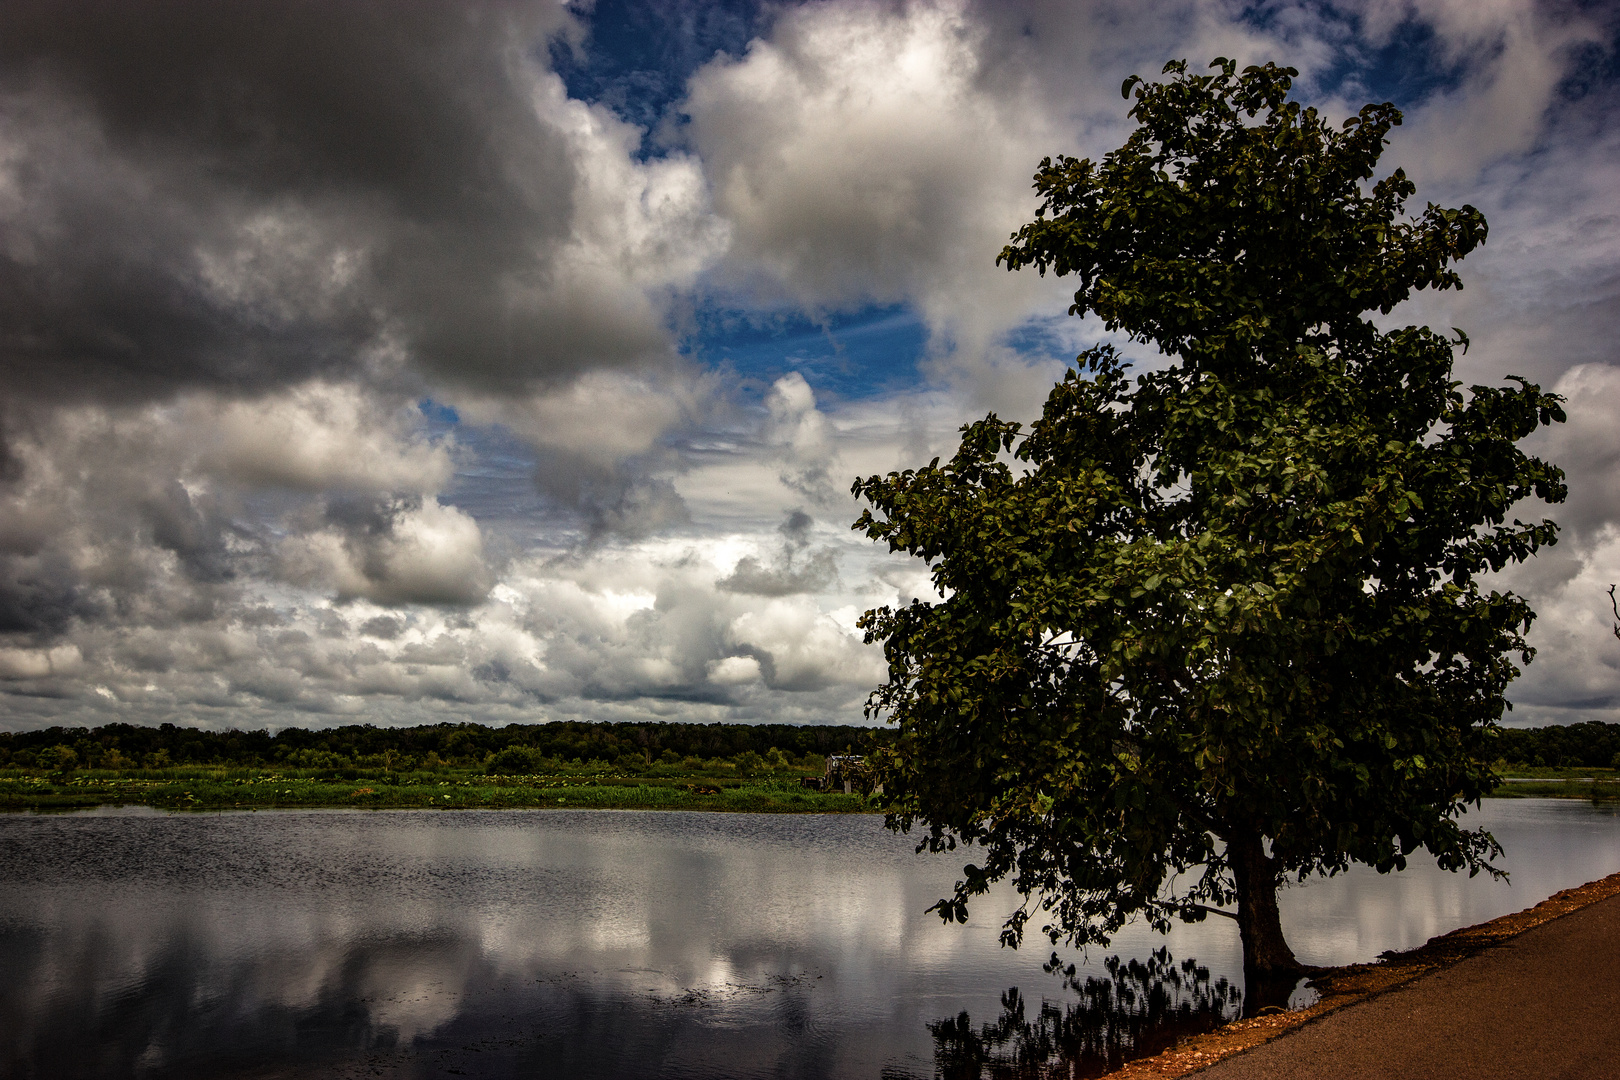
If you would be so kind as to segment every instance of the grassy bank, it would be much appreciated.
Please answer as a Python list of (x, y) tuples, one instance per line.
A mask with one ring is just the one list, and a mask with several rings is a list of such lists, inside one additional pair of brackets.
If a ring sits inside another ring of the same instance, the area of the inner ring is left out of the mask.
[[(871, 813), (875, 806), (860, 794), (820, 793), (803, 787), (799, 779), (812, 771), (800, 769), (746, 776), (712, 762), (716, 767), (648, 776), (578, 769), (523, 775), (498, 775), (470, 769), (395, 771), (383, 769), (272, 769), (220, 766), (187, 766), (158, 769), (90, 769), (65, 772), (0, 768), (0, 810), (73, 810), (105, 805), (141, 805), (167, 809), (266, 809), (304, 807), (399, 808), (577, 808), (699, 810), (796, 813)], [(1508, 767), (1494, 797), (1561, 797), (1605, 801), (1620, 800), (1620, 771), (1609, 769)]]
[(1609, 768), (1508, 766), (1502, 770), (1506, 781), (1493, 792), (1493, 797), (1555, 797), (1588, 799), (1596, 801), (1620, 801), (1620, 770)]
[(723, 777), (696, 775), (648, 778), (610, 775), (494, 775), (472, 772), (398, 772), (346, 770), (340, 776), (322, 770), (267, 770), (199, 767), (152, 770), (84, 770), (66, 774), (48, 774), (30, 770), (0, 770), (0, 810), (74, 810), (106, 805), (139, 805), (178, 810), (270, 809), (307, 807), (394, 808), (589, 808), (821, 813), (869, 813), (873, 807), (864, 796), (816, 792), (803, 787), (798, 776)]

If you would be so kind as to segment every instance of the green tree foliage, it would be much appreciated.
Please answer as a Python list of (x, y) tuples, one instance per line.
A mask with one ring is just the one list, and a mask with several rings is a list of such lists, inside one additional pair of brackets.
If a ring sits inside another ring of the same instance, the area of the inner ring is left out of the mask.
[(1620, 724), (1588, 721), (1580, 723), (1527, 729), (1504, 729), (1497, 748), (1498, 757), (1505, 762), (1536, 767), (1584, 767), (1591, 768), (1620, 767)]
[[(0, 732), (0, 767), (57, 767), (59, 743), (81, 768), (121, 768), (135, 762), (150, 768), (184, 765), (283, 766), (301, 768), (337, 768), (375, 759), (380, 765), (392, 752), (395, 762), (435, 760), (460, 767), (481, 766), (493, 755), (503, 771), (527, 772), (540, 759), (624, 761), (645, 764), (646, 758), (678, 762), (685, 758), (732, 758), (745, 753), (764, 755), (777, 748), (796, 759), (833, 753), (888, 738), (888, 732), (861, 727), (762, 724), (604, 723), (561, 721), (543, 724), (492, 727), (476, 724), (442, 724), (395, 728), (353, 725), (322, 729), (287, 728), (281, 731), (210, 731), (165, 724), (154, 726), (112, 724), (97, 728), (51, 728), (28, 732)], [(500, 758), (510, 747), (521, 751), (516, 757)]]
[(1234, 902), (1251, 974), (1298, 969), (1277, 921), (1276, 888), (1285, 875), (1334, 874), (1356, 861), (1390, 872), (1420, 847), (1447, 869), (1488, 869), (1495, 841), (1456, 819), (1495, 785), (1493, 740), (1533, 613), (1517, 595), (1482, 589), (1478, 578), (1555, 541), (1556, 525), (1509, 518), (1520, 499), (1562, 500), (1563, 474), (1515, 445), (1539, 426), (1564, 419), (1557, 398), (1522, 380), (1464, 391), (1452, 378), (1454, 340), (1416, 326), (1382, 332), (1367, 316), (1390, 311), (1417, 290), (1460, 287), (1453, 264), (1486, 239), (1486, 221), (1472, 206), (1404, 214), (1414, 186), (1400, 170), (1374, 181), (1397, 109), (1371, 104), (1338, 127), (1286, 98), (1294, 70), (1216, 62), (1205, 76), (1172, 62), (1161, 83), (1126, 82), (1136, 132), (1105, 160), (1045, 159), (1034, 179), (1043, 204), (999, 260), (1079, 279), (1073, 308), (1169, 358), (1133, 380), (1110, 346), (1086, 352), (1028, 429), (992, 415), (967, 427), (952, 460), (855, 483), (872, 507), (854, 527), (928, 562), (941, 600), (866, 613), (867, 640), (884, 643), (890, 677), (868, 706), (898, 725), (898, 740), (880, 755), (894, 829), (924, 828), (923, 846), (939, 852), (965, 842), (983, 849), (938, 911), (954, 920), (994, 881), (1010, 877), (1027, 902), (1007, 920), (1003, 940), (1015, 945), (1035, 914), (1053, 941), (1104, 942), (1130, 917), (1161, 928)]
[(509, 746), (493, 756), (487, 768), (491, 774), (534, 774), (541, 766), (543, 757), (531, 748), (522, 746)]

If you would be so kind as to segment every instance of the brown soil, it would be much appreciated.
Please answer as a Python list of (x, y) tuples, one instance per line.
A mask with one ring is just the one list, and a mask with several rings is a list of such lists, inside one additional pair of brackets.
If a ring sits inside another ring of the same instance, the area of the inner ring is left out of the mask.
[(1534, 907), (1440, 936), (1415, 949), (1387, 956), (1376, 963), (1321, 970), (1307, 984), (1319, 990), (1321, 1000), (1307, 1008), (1237, 1021), (1208, 1034), (1193, 1038), (1155, 1057), (1132, 1062), (1108, 1076), (1114, 1080), (1165, 1080), (1195, 1073), (1231, 1055), (1264, 1043), (1306, 1022), (1394, 988), (1504, 942), (1535, 927), (1620, 893), (1620, 873), (1556, 894)]

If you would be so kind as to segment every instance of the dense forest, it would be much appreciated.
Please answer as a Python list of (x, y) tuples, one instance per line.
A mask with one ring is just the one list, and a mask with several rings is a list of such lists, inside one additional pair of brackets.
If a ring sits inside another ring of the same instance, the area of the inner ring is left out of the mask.
[[(0, 733), (0, 768), (161, 768), (184, 765), (317, 768), (369, 767), (408, 770), (441, 766), (526, 770), (543, 759), (578, 763), (601, 762), (623, 771), (692, 759), (729, 760), (775, 757), (801, 761), (847, 750), (860, 752), (893, 737), (892, 730), (850, 726), (819, 726), (663, 723), (597, 723), (570, 721), (494, 728), (476, 724), (447, 724), (402, 728), (351, 725), (317, 730), (290, 728), (279, 731), (208, 731), (167, 724), (156, 727), (114, 724), (92, 729), (58, 727), (28, 732)], [(1501, 731), (1499, 760), (1510, 764), (1543, 767), (1620, 767), (1620, 725), (1596, 722)]]
[(1620, 723), (1589, 722), (1536, 728), (1504, 729), (1499, 741), (1501, 759), (1511, 763), (1539, 767), (1620, 768)]
[(560, 762), (603, 763), (623, 772), (691, 759), (739, 761), (743, 765), (762, 759), (802, 761), (848, 750), (862, 752), (893, 733), (868, 727), (665, 723), (660, 724), (568, 722), (492, 727), (468, 723), (398, 728), (352, 725), (317, 730), (290, 728), (279, 731), (209, 731), (166, 724), (156, 727), (116, 724), (91, 729), (58, 727), (28, 732), (0, 733), (0, 768), (83, 768), (128, 769), (194, 765), (320, 769), (385, 768), (403, 771), (444, 766), (527, 772), (546, 759)]

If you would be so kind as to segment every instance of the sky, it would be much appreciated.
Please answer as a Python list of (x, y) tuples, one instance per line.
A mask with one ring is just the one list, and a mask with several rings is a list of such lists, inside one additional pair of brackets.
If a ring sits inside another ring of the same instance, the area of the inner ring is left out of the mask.
[[(1388, 99), (1406, 113), (1384, 158), (1418, 183), (1413, 206), (1474, 204), (1489, 218), (1489, 242), (1461, 265), (1464, 291), (1417, 297), (1381, 322), (1464, 328), (1473, 344), (1456, 369), (1465, 385), (1523, 375), (1567, 397), (1568, 423), (1533, 438), (1571, 481), (1560, 544), (1500, 578), (1534, 604), (1537, 658), (1511, 691), (1510, 725), (1620, 719), (1620, 652), (1605, 590), (1620, 570), (1620, 5), (1552, 0), (1168, 0), (876, 2), (289, 0), (10, 0), (0, 7), (0, 728), (165, 722), (221, 728), (569, 720), (854, 723), (885, 670), (855, 624), (864, 609), (932, 595), (923, 565), (854, 534), (853, 478), (918, 465), (953, 451), (958, 427), (989, 412), (1027, 421), (1077, 352), (1105, 337), (1099, 323), (1066, 316), (1073, 284), (994, 265), (1006, 237), (1035, 212), (1030, 176), (1044, 155), (1102, 156), (1128, 135), (1121, 80), (1219, 56), (1296, 66), (1295, 97), (1336, 117)], [(1147, 347), (1121, 343), (1142, 368), (1165, 362)]]

